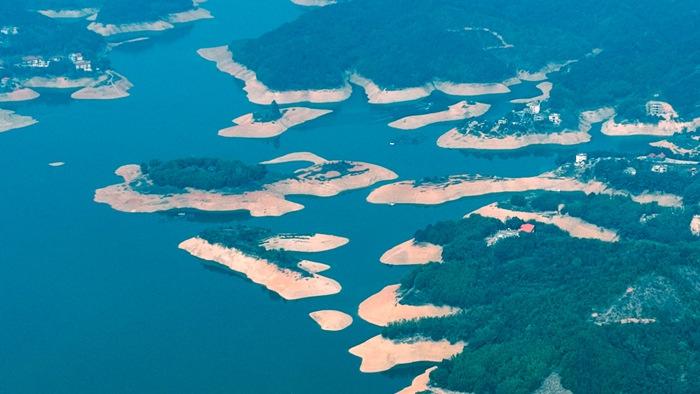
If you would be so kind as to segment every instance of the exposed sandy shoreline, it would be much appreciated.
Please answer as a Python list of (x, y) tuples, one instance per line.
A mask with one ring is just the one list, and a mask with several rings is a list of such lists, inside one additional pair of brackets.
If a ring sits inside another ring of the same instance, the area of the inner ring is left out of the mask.
[(282, 268), (266, 260), (249, 256), (233, 248), (227, 248), (220, 245), (212, 244), (196, 236), (180, 243), (179, 248), (185, 250), (194, 256), (202, 259), (216, 262), (234, 271), (240, 272), (253, 282), (257, 283), (278, 294), (287, 300), (291, 300), (335, 294), (341, 291), (341, 287), (339, 283), (329, 278), (313, 273), (309, 276), (303, 276), (297, 272)]
[(226, 137), (259, 138), (268, 138), (277, 136), (294, 127), (328, 114), (332, 112), (331, 110), (318, 109), (301, 107), (290, 107), (281, 109), (282, 115), (280, 119), (268, 122), (256, 122), (252, 113), (241, 116), (232, 121), (237, 125), (219, 130), (218, 135)]
[(442, 262), (442, 246), (429, 243), (428, 242), (416, 243), (414, 239), (410, 239), (386, 251), (380, 258), (380, 262), (390, 265), (410, 265), (427, 264), (431, 262)]
[(92, 22), (86, 27), (90, 30), (105, 37), (124, 33), (145, 32), (153, 32), (162, 31), (174, 28), (176, 24), (185, 23), (205, 19), (214, 18), (209, 11), (203, 8), (196, 8), (191, 10), (170, 14), (163, 20), (118, 24), (112, 24), (108, 23), (104, 24), (99, 22)]
[(415, 377), (412, 381), (411, 385), (403, 389), (395, 394), (416, 394), (424, 392), (429, 391), (430, 373), (436, 369), (437, 369), (437, 366), (434, 366), (427, 369), (421, 374)]
[(30, 116), (26, 116), (17, 114), (13, 111), (0, 109), (0, 133), (15, 129), (31, 126), (32, 125), (39, 122)]
[(616, 123), (614, 117), (604, 123), (601, 128), (601, 132), (609, 136), (628, 136), (641, 135), (667, 137), (679, 133), (688, 132), (692, 132), (696, 130), (700, 127), (700, 116), (690, 121), (683, 122), (675, 120), (661, 120), (657, 123)]
[(240, 80), (244, 83), (244, 91), (246, 91), (249, 101), (260, 104), (271, 104), (273, 100), (280, 104), (286, 104), (302, 102), (324, 103), (344, 101), (351, 96), (352, 88), (346, 83), (342, 88), (332, 89), (302, 90), (290, 91), (274, 91), (270, 89), (263, 83), (257, 79), (256, 73), (243, 65), (234, 61), (233, 55), (228, 46), (219, 46), (221, 47), (205, 48), (199, 49), (197, 52), (200, 56), (207, 60), (215, 62), (220, 71), (227, 73)]
[(398, 342), (377, 335), (358, 345), (349, 349), (350, 353), (362, 359), (360, 367), (360, 372), (371, 373), (386, 371), (397, 365), (422, 361), (437, 362), (447, 359), (461, 352), (466, 345), (463, 341), (453, 344), (446, 340), (437, 341), (427, 340), (419, 338)]
[(306, 260), (301, 260), (297, 265), (297, 267), (311, 273), (318, 273), (326, 271), (331, 268), (329, 265), (312, 261)]
[(97, 8), (83, 8), (81, 9), (58, 9), (60, 10), (48, 9), (38, 10), (37, 12), (47, 17), (54, 19), (70, 19), (85, 18), (95, 14), (99, 11)]
[(82, 99), (103, 100), (123, 98), (129, 96), (128, 92), (134, 85), (124, 76), (114, 71), (108, 70), (94, 82), (83, 88), (71, 94), (71, 98), (76, 99)]
[(695, 150), (687, 149), (680, 147), (673, 143), (667, 140), (661, 140), (659, 141), (651, 142), (649, 145), (653, 147), (661, 148), (662, 149), (666, 149), (670, 151), (674, 154), (682, 155), (686, 155), (695, 153)]
[(437, 306), (428, 304), (424, 305), (406, 305), (400, 303), (401, 299), (398, 293), (400, 286), (399, 284), (385, 286), (382, 290), (366, 299), (359, 305), (358, 314), (362, 319), (370, 323), (380, 326), (386, 326), (390, 323), (404, 320), (408, 320), (431, 317), (445, 317), (459, 313), (462, 309), (446, 306)]
[(264, 163), (270, 164), (301, 160), (318, 160), (319, 162), (308, 167), (297, 170), (292, 178), (284, 179), (264, 186), (260, 189), (236, 194), (228, 194), (192, 189), (186, 189), (183, 193), (164, 195), (139, 193), (132, 188), (130, 183), (142, 177), (139, 165), (132, 165), (121, 166), (115, 173), (124, 178), (124, 182), (96, 190), (94, 200), (99, 203), (106, 203), (114, 209), (125, 212), (155, 212), (175, 209), (190, 208), (206, 211), (224, 211), (247, 210), (253, 216), (277, 216), (303, 209), (303, 206), (286, 200), (284, 195), (307, 195), (323, 197), (334, 196), (344, 191), (367, 187), (377, 182), (394, 179), (398, 176), (388, 169), (368, 163), (348, 161), (350, 168), (346, 174), (323, 172), (323, 166), (328, 162), (318, 156), (305, 152), (301, 152), (283, 156)]
[(25, 101), (34, 99), (40, 96), (37, 92), (31, 89), (27, 88), (19, 88), (9, 92), (4, 93), (0, 93), (0, 102), (10, 102)]
[(49, 78), (45, 77), (33, 77), (21, 83), (24, 86), (30, 88), (50, 88), (65, 89), (82, 88), (96, 82), (96, 80), (88, 77), (75, 79), (64, 77), (53, 77)]
[(492, 203), (476, 210), (465, 216), (467, 217), (473, 214), (477, 214), (486, 217), (494, 218), (504, 222), (511, 218), (518, 218), (524, 221), (535, 221), (556, 226), (563, 231), (576, 238), (597, 239), (606, 242), (615, 242), (619, 241), (619, 237), (616, 231), (600, 227), (576, 217), (554, 213), (547, 213), (516, 211), (499, 207), (497, 203)]
[(506, 150), (513, 150), (533, 145), (554, 144), (567, 146), (590, 142), (591, 138), (590, 131), (594, 123), (598, 123), (614, 115), (614, 111), (610, 108), (602, 108), (597, 110), (583, 112), (580, 117), (578, 130), (565, 130), (560, 132), (544, 133), (530, 133), (517, 135), (497, 136), (488, 136), (465, 133), (456, 128), (451, 129), (438, 138), (437, 145), (443, 148), (456, 149)]
[(690, 225), (690, 229), (693, 234), (697, 236), (700, 236), (700, 215), (695, 215), (692, 219)]
[(389, 126), (397, 129), (410, 130), (420, 128), (432, 124), (442, 122), (467, 119), (480, 116), (487, 112), (491, 105), (481, 103), (469, 104), (465, 101), (461, 101), (453, 105), (449, 106), (447, 110), (443, 111), (419, 115), (408, 116), (389, 123)]
[(465, 197), (479, 196), (497, 193), (532, 191), (536, 190), (555, 191), (579, 191), (589, 194), (625, 195), (640, 203), (647, 203), (656, 202), (662, 206), (682, 207), (682, 201), (680, 197), (668, 194), (652, 193), (633, 195), (627, 192), (613, 189), (601, 182), (597, 181), (582, 182), (573, 178), (558, 176), (552, 173), (545, 173), (538, 176), (518, 178), (506, 178), (471, 176), (450, 176), (445, 182), (417, 184), (413, 181), (401, 181), (381, 186), (371, 192), (367, 198), (367, 202), (379, 204), (409, 204), (434, 205), (456, 200)]
[(351, 316), (340, 311), (334, 310), (320, 310), (318, 311), (312, 312), (308, 315), (320, 326), (322, 330), (329, 331), (340, 331), (346, 328), (352, 324), (353, 320)]
[(278, 235), (265, 239), (261, 245), (265, 248), (269, 250), (273, 249), (297, 252), (321, 252), (335, 249), (345, 245), (349, 242), (348, 238), (333, 235), (316, 233), (312, 235), (304, 235), (284, 234)]
[(551, 91), (553, 87), (552, 83), (548, 81), (542, 82), (535, 86), (541, 91), (541, 94), (537, 96), (529, 98), (518, 99), (514, 99), (509, 102), (519, 104), (525, 104), (530, 102), (539, 101), (544, 101), (549, 99)]
[(334, 4), (336, 3), (336, 0), (291, 0), (292, 2), (293, 3), (302, 6), (314, 6), (321, 7)]

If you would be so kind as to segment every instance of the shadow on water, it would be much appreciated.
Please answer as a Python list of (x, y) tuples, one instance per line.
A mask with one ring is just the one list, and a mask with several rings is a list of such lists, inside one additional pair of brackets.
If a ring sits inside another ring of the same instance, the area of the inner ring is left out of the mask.
[(228, 276), (231, 277), (235, 277), (248, 282), (256, 288), (262, 293), (267, 294), (268, 298), (275, 301), (290, 302), (278, 294), (270, 290), (265, 287), (254, 282), (247, 277), (243, 274), (223, 266), (221, 264), (210, 261), (205, 260), (201, 260), (201, 264), (203, 268), (207, 271)]
[(252, 218), (248, 210), (226, 211), (204, 211), (188, 208), (186, 209), (176, 209), (160, 212), (158, 213), (164, 217), (173, 220), (183, 220), (191, 222), (208, 223), (216, 223), (239, 222), (247, 221)]

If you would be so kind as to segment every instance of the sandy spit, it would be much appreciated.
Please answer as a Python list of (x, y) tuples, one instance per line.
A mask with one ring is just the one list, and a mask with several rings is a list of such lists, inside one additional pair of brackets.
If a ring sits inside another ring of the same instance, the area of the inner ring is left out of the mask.
[(450, 358), (463, 350), (467, 343), (459, 342), (453, 344), (446, 340), (435, 341), (418, 338), (397, 342), (378, 335), (348, 350), (350, 353), (362, 359), (360, 367), (360, 372), (371, 373), (386, 371), (397, 365), (422, 361), (437, 362)]
[(205, 48), (200, 49), (196, 52), (203, 58), (216, 63), (218, 69), (242, 81), (249, 101), (260, 104), (269, 104), (275, 101), (279, 104), (285, 104), (303, 102), (323, 103), (344, 101), (351, 96), (352, 88), (347, 83), (342, 87), (335, 89), (302, 90), (290, 91), (274, 91), (270, 89), (263, 83), (257, 79), (256, 73), (243, 65), (234, 61), (233, 55), (228, 46), (219, 46), (221, 47)]
[(70, 19), (85, 18), (91, 15), (96, 14), (99, 10), (96, 8), (84, 8), (80, 9), (76, 9), (54, 10), (50, 9), (38, 10), (37, 12), (47, 17), (55, 19)]
[(345, 245), (349, 242), (348, 238), (333, 235), (316, 233), (312, 235), (304, 235), (284, 234), (278, 235), (265, 239), (261, 245), (266, 249), (271, 250), (284, 250), (296, 252), (321, 252), (335, 249)]
[(50, 78), (42, 77), (33, 77), (23, 82), (23, 86), (31, 88), (52, 88), (65, 89), (82, 88), (95, 82), (96, 80), (92, 78), (83, 78), (73, 79), (65, 77), (54, 77)]
[(148, 21), (120, 24), (105, 24), (97, 22), (92, 22), (86, 27), (92, 31), (103, 36), (110, 36), (124, 33), (147, 32), (154, 32), (168, 30), (174, 28), (175, 24), (185, 23), (203, 19), (209, 19), (214, 18), (208, 10), (201, 8), (196, 8), (186, 11), (170, 14), (164, 20)]
[(566, 232), (573, 237), (578, 238), (597, 239), (606, 242), (615, 242), (619, 241), (619, 237), (616, 231), (600, 227), (576, 217), (554, 213), (547, 213), (516, 211), (499, 207), (497, 203), (492, 203), (476, 210), (465, 216), (466, 217), (475, 214), (500, 220), (504, 222), (511, 218), (518, 218), (524, 221), (535, 221), (553, 225)]
[(293, 162), (301, 161), (308, 162), (315, 164), (321, 164), (329, 161), (313, 153), (309, 152), (294, 152), (269, 160), (261, 162), (261, 164), (279, 164)]
[(414, 238), (409, 240), (395, 246), (384, 253), (380, 258), (380, 262), (390, 265), (410, 265), (427, 264), (431, 262), (442, 262), (442, 246), (429, 243), (428, 242), (416, 243)]
[(259, 284), (276, 293), (287, 300), (291, 300), (336, 294), (342, 290), (339, 283), (329, 278), (313, 273), (309, 276), (303, 276), (297, 272), (282, 268), (266, 260), (249, 256), (233, 248), (227, 248), (220, 245), (212, 244), (200, 238), (194, 237), (180, 243), (179, 248), (185, 250), (194, 256), (202, 259), (216, 262), (234, 271), (239, 272), (255, 283)]
[(322, 330), (329, 331), (340, 331), (346, 328), (352, 324), (353, 320), (351, 316), (343, 312), (335, 310), (320, 310), (318, 311), (312, 312), (308, 315), (320, 326)]
[(4, 93), (0, 93), (0, 102), (10, 102), (25, 101), (34, 99), (39, 97), (39, 93), (31, 89), (27, 88), (20, 88), (18, 89)]
[(529, 98), (518, 99), (514, 99), (509, 102), (513, 103), (520, 104), (525, 104), (530, 102), (539, 101), (544, 101), (549, 99), (551, 91), (553, 87), (553, 83), (546, 81), (548, 82), (541, 82), (535, 86), (541, 91), (541, 94), (537, 96)]
[(415, 377), (412, 381), (411, 385), (403, 389), (395, 394), (417, 394), (423, 392), (429, 391), (430, 373), (436, 369), (437, 369), (437, 366), (434, 366), (427, 369), (421, 374)]
[(398, 293), (400, 286), (399, 284), (387, 286), (377, 293), (371, 296), (359, 304), (358, 314), (362, 319), (370, 323), (380, 326), (386, 326), (390, 323), (404, 320), (408, 320), (431, 317), (445, 317), (459, 313), (462, 309), (446, 306), (437, 306), (428, 304), (424, 305), (409, 305), (401, 304), (401, 299)]
[(682, 148), (671, 142), (667, 140), (659, 140), (661, 141), (650, 142), (650, 146), (668, 150), (675, 154), (682, 155), (686, 155), (694, 153), (694, 150)]
[(482, 103), (469, 104), (465, 101), (461, 101), (453, 105), (449, 106), (447, 110), (443, 111), (419, 115), (408, 116), (389, 123), (389, 126), (397, 129), (410, 130), (420, 128), (432, 124), (442, 122), (467, 119), (480, 116), (487, 112), (491, 105)]
[(0, 109), (0, 133), (15, 129), (31, 126), (32, 125), (39, 122), (30, 116), (26, 116), (17, 114), (13, 111)]
[(293, 3), (302, 6), (312, 6), (321, 7), (329, 5), (336, 4), (336, 0), (291, 0), (292, 2)]
[(333, 112), (329, 110), (300, 107), (291, 107), (282, 109), (282, 117), (278, 120), (267, 122), (255, 122), (253, 113), (251, 113), (241, 116), (233, 120), (234, 126), (219, 130), (218, 135), (226, 137), (259, 138), (269, 138), (277, 136), (283, 133), (289, 129)]
[(87, 86), (71, 94), (71, 98), (76, 99), (105, 100), (123, 98), (129, 96), (128, 92), (134, 85), (124, 76), (114, 71), (108, 70), (94, 82)]
[(614, 117), (604, 123), (601, 128), (601, 133), (611, 136), (628, 136), (641, 135), (667, 137), (679, 133), (688, 132), (692, 132), (696, 130), (700, 127), (700, 116), (690, 121), (683, 122), (671, 119), (669, 120), (661, 120), (657, 123), (616, 123)]
[(310, 273), (319, 273), (327, 270), (331, 268), (329, 265), (308, 260), (301, 260), (296, 266), (301, 269)]

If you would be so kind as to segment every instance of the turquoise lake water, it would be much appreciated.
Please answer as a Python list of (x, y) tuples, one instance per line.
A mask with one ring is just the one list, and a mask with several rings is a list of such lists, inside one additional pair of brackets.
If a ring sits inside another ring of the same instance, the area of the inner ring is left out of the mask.
[[(304, 10), (285, 0), (226, 1), (212, 0), (205, 5), (217, 17), (147, 43), (119, 49), (112, 54), (113, 67), (136, 85), (127, 99), (100, 102), (69, 100), (69, 92), (42, 91), (43, 97), (36, 101), (3, 106), (40, 120), (39, 125), (0, 134), (0, 172), (2, 179), (0, 234), (0, 393), (178, 392), (198, 393), (379, 393), (396, 391), (425, 369), (425, 365), (404, 366), (382, 374), (360, 374), (360, 360), (346, 350), (381, 331), (356, 317), (357, 304), (389, 283), (397, 283), (409, 268), (383, 266), (377, 259), (386, 249), (411, 237), (415, 230), (439, 220), (453, 219), (504, 196), (475, 197), (434, 207), (374, 205), (364, 202), (371, 189), (348, 192), (332, 198), (289, 197), (307, 208), (278, 218), (247, 218), (242, 215), (205, 215), (125, 214), (92, 201), (94, 189), (120, 181), (112, 172), (122, 164), (190, 156), (236, 158), (253, 163), (297, 151), (310, 151), (327, 158), (367, 161), (392, 169), (403, 179), (465, 173), (507, 176), (531, 176), (553, 168), (558, 153), (603, 149), (644, 149), (645, 139), (611, 139), (597, 134), (591, 144), (572, 148), (535, 148), (507, 154), (452, 151), (438, 148), (434, 140), (451, 126), (445, 123), (410, 132), (391, 129), (385, 124), (433, 101), (445, 106), (460, 99), (439, 97), (398, 105), (372, 107), (358, 90), (346, 103), (320, 106), (336, 112), (269, 141), (218, 138), (216, 131), (231, 124), (231, 119), (256, 108), (245, 99), (240, 83), (196, 55), (197, 48), (222, 45), (233, 39), (255, 37), (297, 17)], [(322, 232), (350, 237), (351, 243), (339, 249), (309, 257), (332, 266), (326, 275), (339, 281), (344, 289), (339, 295), (288, 302), (238, 276), (210, 267), (177, 248), (178, 243), (207, 227), (238, 221), (283, 232)], [(343, 332), (322, 332), (306, 314), (317, 309), (338, 309), (354, 315), (355, 323)], [(538, 94), (531, 84), (518, 86), (510, 96), (482, 98), (496, 105), (494, 111), (508, 109), (507, 99)], [(52, 169), (46, 163), (65, 160), (66, 166)]]

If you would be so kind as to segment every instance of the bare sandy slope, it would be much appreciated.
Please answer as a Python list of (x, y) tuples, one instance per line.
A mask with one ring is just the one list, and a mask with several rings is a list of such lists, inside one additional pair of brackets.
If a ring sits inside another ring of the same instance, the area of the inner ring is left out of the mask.
[(544, 145), (548, 144), (559, 145), (575, 145), (589, 142), (591, 138), (590, 131), (594, 123), (598, 123), (614, 115), (614, 110), (610, 108), (601, 108), (594, 111), (585, 111), (580, 116), (578, 130), (564, 130), (560, 132), (540, 133), (527, 133), (516, 135), (490, 136), (473, 134), (454, 128), (449, 130), (438, 138), (437, 145), (443, 148), (458, 149), (508, 150), (512, 150), (534, 145)]
[(321, 7), (333, 4), (337, 3), (336, 2), (336, 0), (290, 0), (292, 1), (292, 3), (303, 6), (310, 6)]
[(696, 131), (700, 124), (700, 117), (692, 120), (684, 122), (672, 119), (668, 120), (662, 120), (657, 123), (617, 123), (614, 118), (607, 121), (601, 126), (601, 133), (611, 136), (628, 136), (641, 135), (665, 137), (679, 133)]
[(437, 362), (447, 359), (461, 352), (467, 344), (463, 342), (451, 343), (447, 340), (435, 341), (417, 338), (409, 340), (397, 342), (378, 335), (348, 350), (350, 353), (362, 359), (360, 367), (360, 372), (371, 373), (386, 371), (397, 365), (422, 361)]
[(182, 242), (179, 247), (196, 257), (218, 263), (232, 270), (242, 274), (252, 281), (263, 286), (288, 300), (329, 295), (338, 293), (342, 290), (339, 283), (329, 278), (313, 273), (309, 276), (303, 276), (298, 272), (282, 268), (264, 259), (249, 256), (234, 248), (227, 248), (220, 245), (212, 244), (200, 238), (196, 237)]
[(411, 239), (395, 246), (387, 251), (380, 257), (380, 261), (385, 264), (392, 265), (408, 265), (427, 264), (431, 262), (442, 262), (442, 246), (424, 242), (416, 244), (415, 239)]
[(27, 88), (21, 88), (8, 92), (0, 93), (0, 102), (10, 102), (25, 101), (34, 99), (39, 97), (39, 93), (31, 89)]
[(424, 305), (409, 305), (401, 304), (401, 298), (398, 293), (400, 286), (399, 284), (387, 286), (377, 293), (364, 300), (359, 306), (358, 311), (358, 315), (364, 320), (370, 323), (380, 326), (386, 326), (390, 323), (399, 321), (430, 317), (443, 317), (452, 315), (461, 312), (459, 308), (444, 306), (437, 306), (428, 304)]
[(85, 18), (91, 15), (96, 14), (99, 10), (96, 8), (83, 8), (81, 9), (60, 9), (56, 10), (52, 9), (48, 9), (38, 10), (37, 12), (47, 17), (54, 19), (72, 19)]
[(308, 260), (301, 260), (297, 265), (299, 268), (311, 273), (319, 273), (327, 270), (331, 268), (329, 265)]
[(690, 149), (687, 149), (680, 147), (673, 143), (667, 140), (662, 140), (658, 141), (652, 142), (649, 145), (653, 147), (656, 147), (668, 150), (675, 154), (681, 155), (685, 155), (694, 153), (694, 151)]
[(312, 312), (308, 315), (320, 326), (322, 330), (329, 331), (340, 331), (346, 328), (352, 324), (353, 320), (351, 316), (343, 312), (335, 310), (320, 310), (318, 311)]
[(128, 92), (134, 85), (124, 76), (114, 71), (108, 70), (104, 75), (100, 76), (97, 80), (85, 87), (71, 94), (71, 98), (76, 99), (105, 100), (123, 98), (129, 96)]
[(480, 116), (487, 112), (490, 107), (489, 104), (480, 103), (470, 104), (465, 101), (461, 101), (453, 105), (449, 106), (447, 110), (426, 114), (409, 116), (399, 119), (388, 124), (391, 127), (406, 130), (410, 130), (420, 128), (432, 124), (442, 122), (467, 119)]
[(427, 369), (421, 374), (415, 377), (412, 381), (411, 385), (403, 389), (395, 394), (416, 394), (424, 392), (429, 391), (430, 373), (436, 369), (437, 369), (437, 366), (434, 366)]
[(75, 79), (64, 77), (53, 77), (49, 78), (45, 77), (33, 77), (23, 82), (23, 86), (30, 88), (49, 88), (68, 89), (81, 88), (88, 86), (96, 81), (96, 79), (90, 78), (79, 78)]
[(348, 238), (332, 235), (315, 233), (317, 234), (307, 235), (281, 234), (264, 240), (261, 246), (269, 250), (275, 249), (280, 250), (284, 250), (296, 252), (322, 252), (338, 248), (350, 242)]
[(476, 210), (467, 215), (477, 214), (486, 217), (494, 218), (504, 222), (511, 218), (518, 218), (524, 221), (535, 221), (553, 225), (568, 233), (573, 237), (578, 238), (597, 239), (606, 242), (615, 242), (619, 241), (619, 237), (616, 231), (600, 227), (576, 217), (549, 212), (528, 212), (511, 210), (499, 207), (497, 203), (492, 203)]
[(282, 114), (281, 118), (277, 120), (268, 122), (256, 122), (253, 113), (246, 114), (233, 120), (234, 126), (219, 130), (218, 135), (226, 137), (257, 138), (271, 138), (279, 135), (291, 128), (305, 123), (333, 112), (329, 110), (300, 107), (290, 107), (281, 110)]
[(209, 11), (203, 8), (196, 8), (186, 11), (170, 14), (162, 20), (120, 24), (105, 24), (98, 22), (92, 22), (86, 27), (90, 30), (102, 36), (111, 36), (125, 33), (148, 32), (155, 32), (173, 29), (175, 24), (186, 23), (204, 19), (214, 18)]
[(32, 125), (39, 122), (30, 116), (26, 116), (17, 114), (13, 111), (0, 109), (0, 133), (15, 129), (31, 126)]
[(541, 94), (537, 96), (529, 98), (518, 99), (514, 99), (510, 101), (511, 103), (522, 104), (537, 101), (544, 101), (549, 99), (551, 91), (553, 87), (552, 83), (548, 81), (542, 82), (535, 86), (541, 91)]
[(690, 229), (693, 234), (697, 236), (700, 236), (700, 215), (695, 215), (691, 221), (690, 225)]

